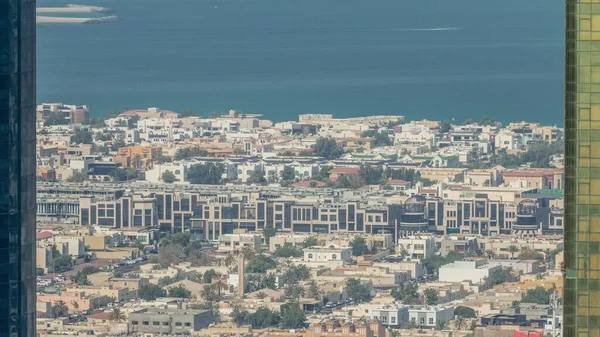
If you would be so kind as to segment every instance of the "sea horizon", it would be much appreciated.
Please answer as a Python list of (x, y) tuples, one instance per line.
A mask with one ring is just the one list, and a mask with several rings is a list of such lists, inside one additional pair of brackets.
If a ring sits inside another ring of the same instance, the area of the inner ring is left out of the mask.
[[(260, 114), (273, 121), (293, 120), (304, 113), (326, 113), (340, 118), (373, 115), (400, 115), (407, 119), (452, 120), (458, 123), (469, 117), (476, 121), (484, 115), (489, 115), (504, 123), (522, 120), (525, 114), (527, 121), (563, 125), (564, 32), (555, 20), (562, 20), (563, 5), (536, 0), (523, 4), (516, 0), (501, 3), (481, 3), (474, 0), (403, 2), (388, 0), (370, 4), (355, 0), (348, 1), (238, 0), (181, 0), (171, 3), (154, 0), (120, 2), (116, 0), (82, 0), (73, 3), (111, 8), (122, 21), (92, 25), (70, 24), (38, 24), (38, 103), (52, 101), (89, 106), (92, 117), (104, 116), (108, 111), (154, 107), (177, 111), (191, 108), (198, 117), (232, 109), (249, 114)], [(63, 6), (73, 1), (39, 0), (38, 7)]]

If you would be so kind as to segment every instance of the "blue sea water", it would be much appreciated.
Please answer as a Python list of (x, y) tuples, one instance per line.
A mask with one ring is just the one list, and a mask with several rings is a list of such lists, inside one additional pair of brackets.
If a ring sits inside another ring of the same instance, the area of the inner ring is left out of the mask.
[(301, 113), (330, 113), (342, 117), (382, 114), (403, 115), (410, 119), (476, 119), (488, 113), (504, 122), (522, 120), (563, 124), (564, 3), (560, 1), (536, 0), (373, 0), (38, 0), (38, 6), (51, 6), (72, 3), (109, 7), (123, 20), (104, 24), (40, 24), (37, 29), (38, 79), (38, 102), (51, 101), (89, 105), (93, 115), (102, 116), (109, 110), (155, 106), (178, 111), (191, 107), (197, 115), (234, 109), (247, 113), (260, 113), (273, 120), (294, 120)]

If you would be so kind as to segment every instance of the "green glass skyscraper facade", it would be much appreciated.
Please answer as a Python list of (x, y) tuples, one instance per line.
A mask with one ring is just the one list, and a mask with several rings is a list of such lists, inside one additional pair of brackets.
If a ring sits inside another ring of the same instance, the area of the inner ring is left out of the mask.
[(25, 337), (36, 336), (35, 323), (36, 318), (35, 245), (36, 188), (35, 183), (36, 162), (35, 133), (36, 83), (35, 79), (36, 23), (35, 0), (0, 0), (0, 337)]
[(566, 0), (566, 52), (565, 123), (566, 140), (565, 149), (565, 271), (563, 332), (565, 337), (600, 337), (600, 0)]

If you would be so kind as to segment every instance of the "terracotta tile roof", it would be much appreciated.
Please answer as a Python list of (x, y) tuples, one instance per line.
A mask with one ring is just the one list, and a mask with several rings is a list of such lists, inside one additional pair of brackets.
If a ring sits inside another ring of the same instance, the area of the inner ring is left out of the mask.
[(45, 239), (53, 237), (55, 235), (52, 233), (47, 231), (44, 231), (36, 233), (36, 239)]
[(404, 180), (398, 179), (390, 179), (388, 182), (388, 184), (393, 185), (408, 185), (409, 183), (409, 182)]
[(358, 173), (360, 169), (357, 167), (340, 167), (332, 169), (328, 172), (331, 174), (332, 173)]
[(111, 313), (109, 312), (101, 312), (99, 313), (93, 314), (88, 316), (88, 319), (107, 320), (109, 320), (111, 315)]

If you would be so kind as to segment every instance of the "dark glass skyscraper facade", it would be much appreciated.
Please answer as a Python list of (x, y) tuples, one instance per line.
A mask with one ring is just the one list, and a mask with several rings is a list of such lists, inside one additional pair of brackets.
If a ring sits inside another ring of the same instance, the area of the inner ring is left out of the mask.
[(0, 0), (0, 336), (35, 336), (36, 303), (35, 298), (35, 223), (36, 210), (35, 189), (35, 97), (36, 90), (35, 73), (35, 0)]
[(566, 41), (565, 130), (566, 134), (565, 155), (565, 259), (564, 313), (563, 328), (565, 337), (600, 337), (600, 0), (566, 0)]

